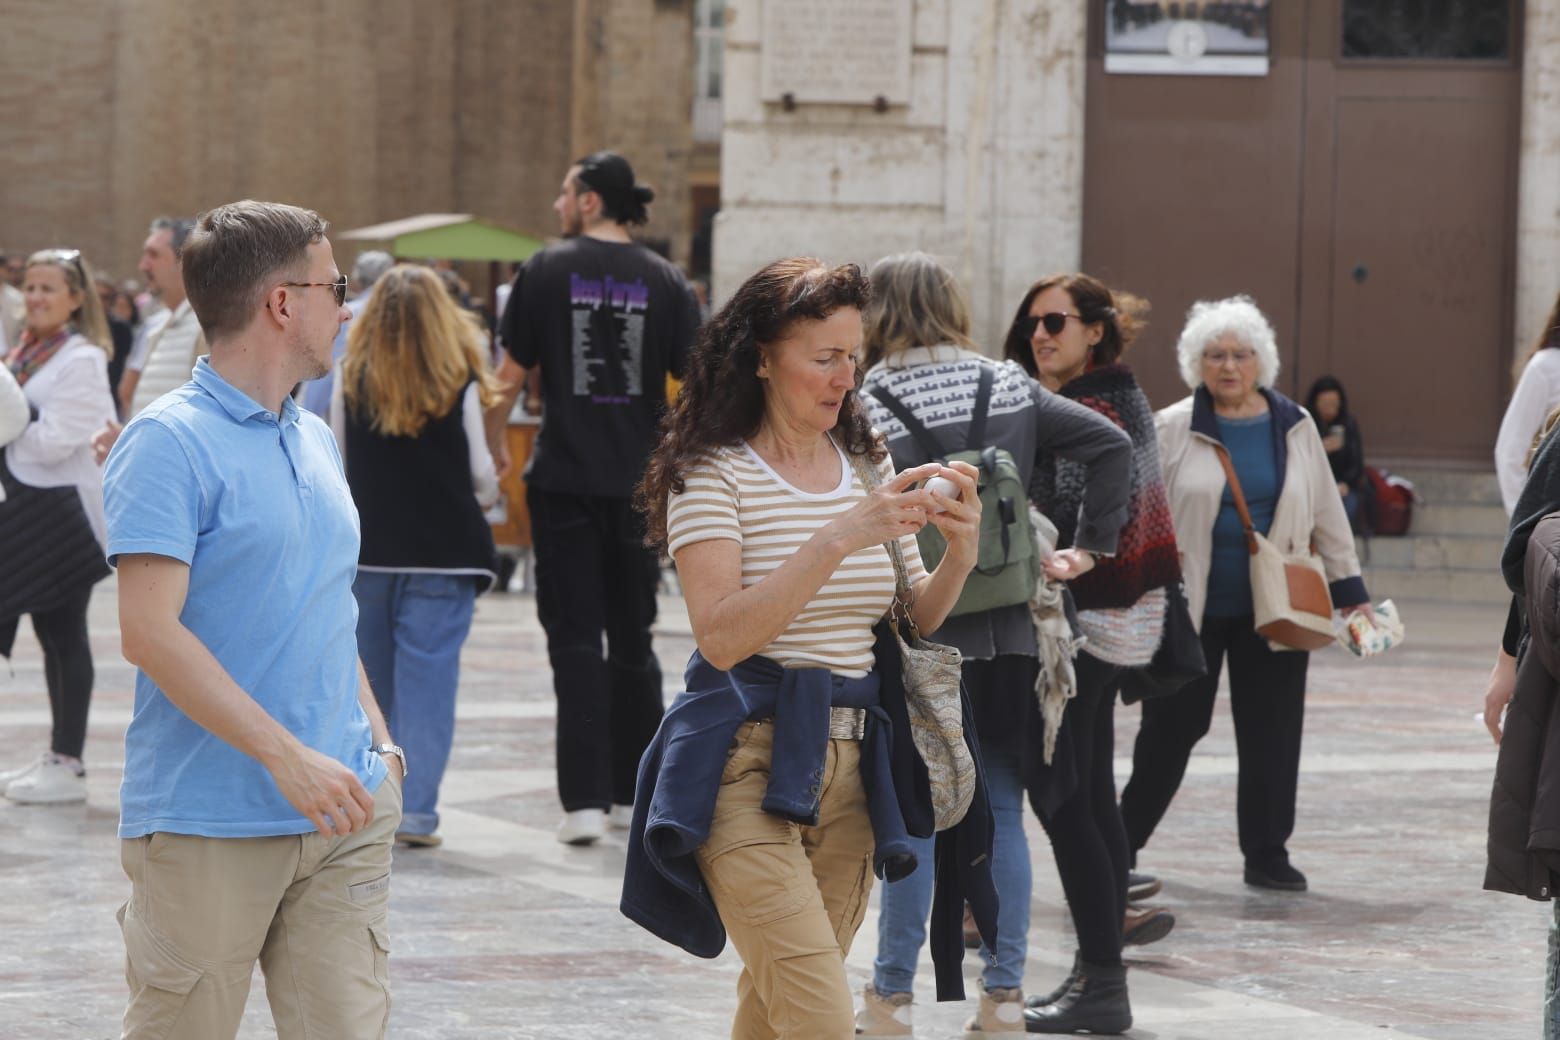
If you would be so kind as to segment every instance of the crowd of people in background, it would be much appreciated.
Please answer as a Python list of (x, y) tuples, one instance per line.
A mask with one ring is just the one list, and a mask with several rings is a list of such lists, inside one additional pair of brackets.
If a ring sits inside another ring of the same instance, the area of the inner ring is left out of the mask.
[[(169, 1036), (232, 1036), (243, 1001), (231, 965), (263, 965), (280, 1034), (382, 1035), (388, 1007), (382, 971), (390, 845), (440, 845), (439, 789), (456, 738), (460, 659), (478, 599), (501, 573), (486, 515), (512, 462), (503, 429), (529, 377), (543, 424), (526, 472), (541, 619), (557, 702), (558, 841), (588, 848), (614, 827), (630, 832), (623, 912), (660, 936), (708, 957), (730, 940), (743, 960), (733, 1036), (910, 1036), (918, 956), (930, 937), (940, 999), (963, 995), (956, 969), (964, 945), (980, 950), (979, 1000), (964, 1035), (1120, 1033), (1132, 1025), (1123, 947), (1167, 940), (1178, 922), (1140, 863), (1210, 725), (1226, 666), (1239, 763), (1236, 810), (1243, 882), (1258, 889), (1303, 893), (1309, 880), (1291, 860), (1309, 656), (1257, 631), (1251, 570), (1254, 537), (1318, 557), (1337, 611), (1372, 613), (1353, 539), (1371, 526), (1362, 429), (1337, 378), (1318, 378), (1302, 407), (1279, 391), (1279, 341), (1258, 304), (1244, 295), (1195, 303), (1173, 345), (1187, 396), (1154, 409), (1128, 363), (1150, 304), (1084, 273), (1036, 274), (997, 344), (976, 342), (966, 290), (935, 256), (907, 252), (862, 269), (795, 257), (763, 267), (708, 318), (685, 274), (632, 238), (654, 196), (622, 156), (600, 151), (569, 166), (555, 206), (561, 238), (520, 267), (494, 320), (483, 321), (457, 273), (368, 250), (342, 275), (317, 214), (253, 201), (150, 223), (134, 283), (115, 281), (69, 247), (6, 257), (0, 311), (0, 653), (27, 615), (42, 651), (53, 724), (48, 749), (0, 774), (0, 794), (16, 803), (68, 804), (86, 799), (84, 745), (95, 674), (86, 618), (94, 587), (117, 564), (125, 653), (139, 668), (120, 819), (133, 895), (123, 915), (131, 991), (126, 1030), (178, 1019)], [(935, 831), (936, 772), (913, 753), (906, 704), (914, 691), (885, 615), (952, 649), (978, 785), (958, 823)], [(1527, 542), (1555, 508), (1552, 437), (1528, 464), (1559, 391), (1560, 301), (1524, 372), (1496, 450), (1502, 493), (1519, 514), (1505, 568), (1520, 597)], [(264, 856), (244, 860), (256, 840), (306, 834), (319, 840), (314, 869), (362, 887), (360, 937), (322, 928), (306, 958), (265, 938), (306, 885)], [(1031, 811), (1048, 837), (1078, 945), (1072, 969), (1049, 993), (1024, 993), (1033, 871), (1024, 822)], [(664, 553), (675, 564), (698, 648), (669, 709), (651, 636)], [(242, 934), (198, 935), (152, 894), (171, 879), (213, 906), (245, 884), (265, 890)], [(875, 877), (885, 880), (872, 979), (854, 1005), (843, 967)], [(1497, 741), (1529, 621), (1515, 606), (1486, 706)], [(1143, 700), (1130, 780), (1118, 796), (1113, 773), (1116, 700)], [(335, 1009), (278, 981), (301, 964), (352, 994)], [(1201, 662), (1200, 673), (1144, 684), (1173, 638)], [(236, 593), (244, 574), (288, 591), (285, 606)], [(257, 495), (274, 527), (258, 531), (237, 504)], [(195, 974), (170, 983), (165, 949)], [(154, 863), (145, 844), (158, 834), (172, 839)]]

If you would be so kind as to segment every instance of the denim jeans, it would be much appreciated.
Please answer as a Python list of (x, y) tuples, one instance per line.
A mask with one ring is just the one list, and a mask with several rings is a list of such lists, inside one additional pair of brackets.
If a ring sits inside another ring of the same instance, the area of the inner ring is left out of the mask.
[(471, 576), (404, 572), (359, 572), (353, 586), (359, 609), (357, 635), (360, 657), (394, 740), (404, 748), (408, 761), (401, 832), (430, 835), (438, 829), (438, 793), (453, 741), (460, 652), (470, 630), (477, 584)]
[[(998, 942), (995, 953), (981, 946), (982, 983), (986, 989), (1021, 987), (1025, 967), (1032, 883), (1031, 860), (1024, 832), (1024, 790), (1018, 757), (981, 742), (981, 752), (995, 824), (992, 872), (999, 899)], [(878, 951), (874, 966), (873, 987), (882, 994), (911, 992), (931, 908), (934, 884), (933, 855), (934, 839), (910, 839), (918, 859), (917, 869), (904, 879), (884, 885), (878, 925)]]

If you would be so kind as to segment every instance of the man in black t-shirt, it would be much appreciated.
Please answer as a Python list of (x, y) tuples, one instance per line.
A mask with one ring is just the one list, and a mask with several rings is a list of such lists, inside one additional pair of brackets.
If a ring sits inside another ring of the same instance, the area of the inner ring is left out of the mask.
[[(650, 641), (659, 575), (658, 555), (644, 548), (642, 525), (632, 506), (632, 494), (657, 439), (667, 374), (680, 375), (700, 319), (694, 295), (678, 268), (630, 239), (627, 227), (645, 222), (652, 189), (636, 183), (629, 162), (612, 152), (597, 152), (571, 165), (555, 205), (565, 239), (533, 256), (516, 276), (499, 332), (512, 360), (523, 370), (540, 366), (544, 419), (525, 475), (533, 538), (538, 615), (546, 632), (557, 700), (557, 773), (564, 818), (557, 837), (567, 844), (592, 844), (609, 824), (628, 826), (639, 759), (662, 715), (661, 673)], [(500, 414), (507, 415), (520, 381), (514, 379)]]

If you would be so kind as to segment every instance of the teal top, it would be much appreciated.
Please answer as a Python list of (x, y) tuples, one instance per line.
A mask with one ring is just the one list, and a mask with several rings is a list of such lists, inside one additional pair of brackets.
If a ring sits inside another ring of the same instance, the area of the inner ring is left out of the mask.
[[(1274, 440), (1274, 426), (1271, 411), (1259, 416), (1235, 419), (1216, 417), (1220, 439), (1228, 451), (1245, 496), (1255, 530), (1265, 536), (1271, 529), (1279, 493), (1277, 461)], [(1213, 529), (1211, 560), (1204, 617), (1238, 617), (1253, 614), (1253, 605), (1250, 578), (1250, 555), (1232, 490), (1226, 485)]]

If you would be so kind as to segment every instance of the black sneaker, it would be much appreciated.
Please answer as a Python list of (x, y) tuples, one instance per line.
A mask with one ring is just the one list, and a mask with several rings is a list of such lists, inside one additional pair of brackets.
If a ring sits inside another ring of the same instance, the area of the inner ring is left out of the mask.
[(1274, 890), (1301, 892), (1308, 890), (1307, 878), (1302, 873), (1287, 862), (1279, 862), (1261, 868), (1248, 863), (1244, 870), (1244, 883), (1250, 886)]
[(1127, 889), (1127, 902), (1138, 902), (1151, 898), (1162, 890), (1162, 883), (1156, 876), (1135, 871), (1129, 871)]

